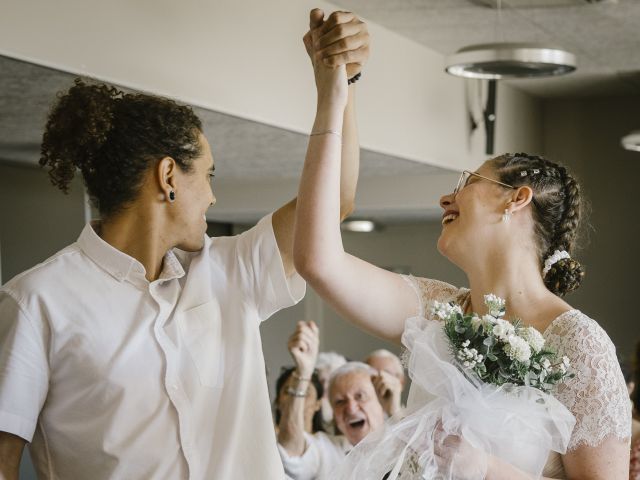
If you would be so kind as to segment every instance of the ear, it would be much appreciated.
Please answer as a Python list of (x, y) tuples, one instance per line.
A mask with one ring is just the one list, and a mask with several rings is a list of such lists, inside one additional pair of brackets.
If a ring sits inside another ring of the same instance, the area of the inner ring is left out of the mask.
[(532, 202), (533, 196), (533, 190), (528, 186), (522, 186), (515, 189), (512, 194), (507, 208), (511, 213), (515, 212), (524, 208)]
[(176, 191), (176, 173), (178, 166), (174, 159), (171, 157), (163, 157), (158, 163), (156, 167), (156, 177), (160, 191), (164, 196), (167, 200), (171, 191)]

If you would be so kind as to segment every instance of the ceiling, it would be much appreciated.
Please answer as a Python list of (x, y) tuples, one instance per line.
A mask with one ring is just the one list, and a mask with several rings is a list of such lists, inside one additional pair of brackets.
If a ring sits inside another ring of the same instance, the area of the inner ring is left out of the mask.
[(567, 76), (548, 79), (514, 80), (507, 82), (535, 96), (546, 98), (640, 94), (640, 0), (502, 0), (499, 12), (495, 7), (499, 0), (334, 0), (333, 3), (442, 54), (449, 55), (466, 45), (501, 41), (514, 42), (541, 42), (561, 47), (577, 55), (578, 71)]

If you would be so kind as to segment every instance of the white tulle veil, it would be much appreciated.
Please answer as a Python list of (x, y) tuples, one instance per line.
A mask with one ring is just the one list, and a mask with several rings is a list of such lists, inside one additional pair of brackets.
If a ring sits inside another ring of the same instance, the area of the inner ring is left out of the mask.
[[(575, 422), (573, 415), (552, 396), (532, 387), (498, 386), (482, 383), (475, 377), (467, 375), (456, 366), (440, 322), (419, 317), (407, 319), (402, 341), (409, 353), (408, 368), (413, 388), (427, 393), (421, 398), (430, 398), (408, 406), (402, 414), (387, 421), (384, 427), (375, 431), (358, 444), (346, 458), (345, 462), (332, 478), (356, 480), (376, 480), (419, 479), (458, 480), (456, 463), (476, 462), (475, 468), (465, 468), (475, 473), (467, 473), (466, 479), (484, 479), (487, 465), (477, 459), (485, 455), (469, 457), (466, 450), (455, 451), (456, 447), (442, 441), (452, 435), (462, 437), (471, 447), (501, 459), (535, 478), (539, 478), (551, 450), (564, 454)], [(436, 445), (448, 452), (444, 459), (433, 450)]]

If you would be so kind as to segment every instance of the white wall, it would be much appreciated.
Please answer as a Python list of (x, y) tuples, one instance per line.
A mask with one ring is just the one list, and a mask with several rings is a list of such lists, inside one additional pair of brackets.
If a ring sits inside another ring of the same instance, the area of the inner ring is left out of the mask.
[[(244, 0), (218, 0), (214, 2), (156, 0), (99, 2), (83, 0), (3, 0), (0, 18), (0, 53), (67, 71), (90, 76), (138, 89), (174, 97), (189, 103), (300, 132), (309, 132), (315, 105), (313, 77), (301, 40), (307, 28), (309, 10), (316, 5), (328, 11), (338, 9), (330, 3), (313, 0)], [(444, 74), (442, 55), (370, 22), (373, 52), (358, 88), (362, 145), (371, 150), (452, 169), (474, 168), (483, 157), (484, 143), (482, 134), (469, 138), (464, 80)], [(535, 119), (537, 112), (526, 102), (514, 103), (503, 99), (525, 95), (508, 86), (499, 85), (499, 124), (519, 131), (518, 135), (499, 136), (499, 149), (512, 149), (511, 139), (529, 136), (530, 130), (520, 122), (528, 117)], [(539, 138), (532, 137), (528, 142), (539, 142)]]
[(82, 182), (77, 178), (72, 182), (69, 194), (65, 195), (50, 183), (46, 170), (0, 163), (0, 239), (2, 262), (2, 281), (6, 282), (19, 273), (35, 265), (76, 240), (84, 224), (84, 198)]
[(584, 249), (577, 257), (586, 267), (586, 276), (580, 289), (569, 297), (568, 301), (596, 320), (606, 329), (622, 355), (629, 355), (632, 351), (634, 343), (640, 339), (640, 328), (637, 302), (640, 265), (640, 252), (638, 240), (640, 236), (640, 153), (625, 151), (620, 146), (621, 137), (633, 130), (640, 130), (640, 97), (628, 97), (550, 101), (544, 103), (544, 151), (549, 158), (567, 164), (581, 181), (585, 195), (591, 204), (592, 212), (587, 218), (590, 227)]

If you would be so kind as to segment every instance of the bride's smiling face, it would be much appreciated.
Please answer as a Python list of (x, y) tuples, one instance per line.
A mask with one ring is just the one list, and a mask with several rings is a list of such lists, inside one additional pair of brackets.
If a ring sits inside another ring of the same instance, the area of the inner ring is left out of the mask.
[(487, 161), (474, 172), (463, 177), (463, 181), (453, 192), (442, 197), (440, 203), (443, 210), (442, 223), (442, 231), (437, 244), (438, 250), (458, 266), (463, 267), (465, 258), (479, 251), (484, 251), (499, 240), (498, 235), (504, 234), (503, 229), (495, 227), (500, 223), (511, 193), (511, 188), (500, 184), (496, 173), (492, 166), (491, 161)]

